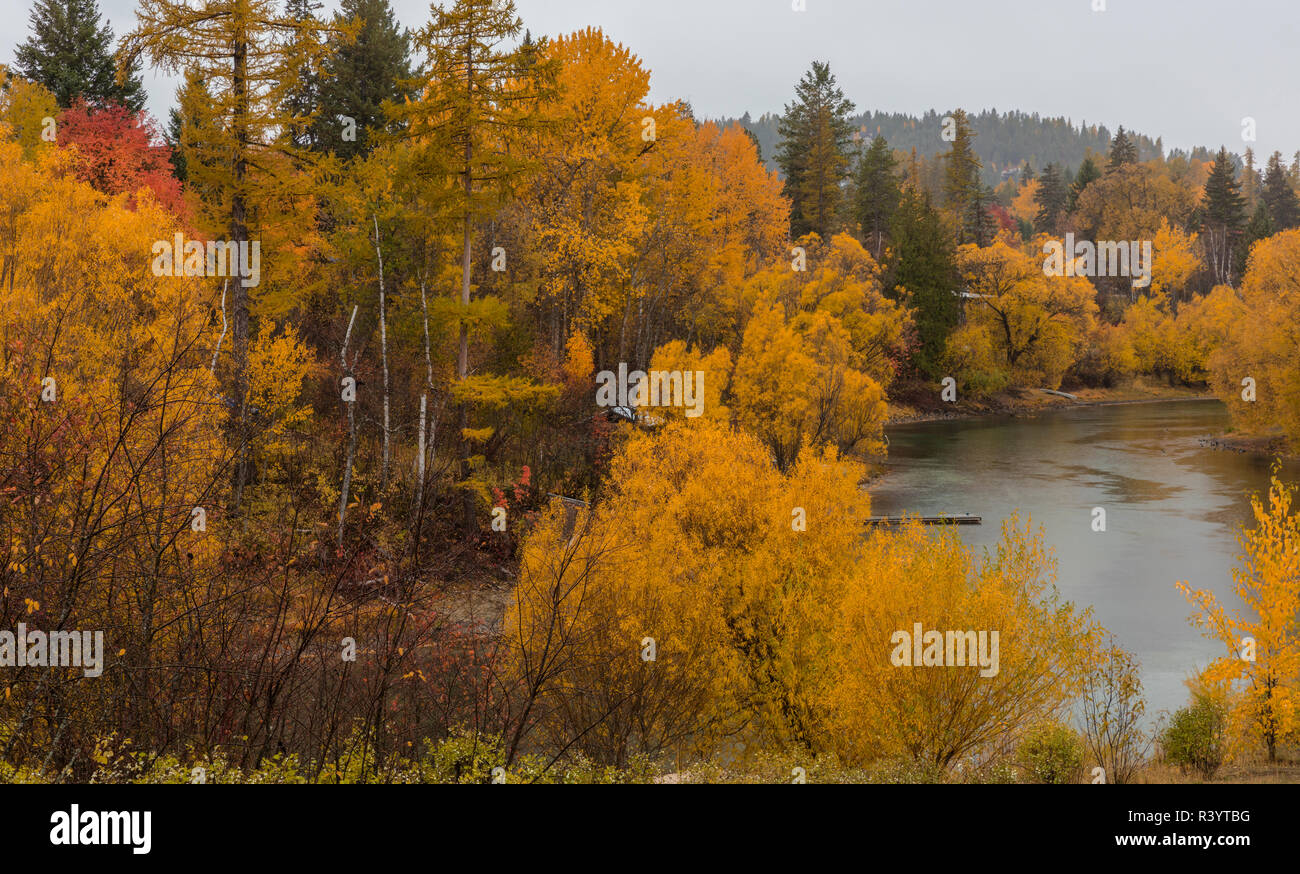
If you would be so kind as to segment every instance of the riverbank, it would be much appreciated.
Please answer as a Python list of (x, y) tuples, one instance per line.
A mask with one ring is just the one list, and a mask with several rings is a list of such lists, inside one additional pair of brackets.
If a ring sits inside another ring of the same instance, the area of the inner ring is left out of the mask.
[(943, 402), (933, 386), (919, 383), (897, 386), (890, 401), (887, 425), (898, 425), (934, 421), (971, 419), (987, 417), (1031, 417), (1045, 411), (1069, 407), (1143, 403), (1157, 401), (1214, 400), (1215, 396), (1207, 390), (1136, 380), (1132, 383), (1111, 388), (1080, 388), (1069, 392), (1055, 393), (1035, 388), (1013, 387), (985, 398), (959, 399), (954, 402)]

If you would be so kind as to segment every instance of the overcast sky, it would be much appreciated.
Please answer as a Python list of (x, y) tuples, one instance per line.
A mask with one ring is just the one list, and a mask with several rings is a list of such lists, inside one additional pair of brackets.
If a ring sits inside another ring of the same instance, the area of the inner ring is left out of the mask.
[[(1231, 151), (1243, 152), (1242, 117), (1253, 117), (1257, 124), (1256, 152), (1264, 156), (1277, 149), (1289, 156), (1300, 148), (1300, 109), (1294, 97), (1300, 78), (1300, 5), (1293, 0), (1105, 0), (1106, 12), (1093, 12), (1094, 0), (806, 0), (806, 12), (792, 12), (792, 0), (516, 0), (521, 17), (534, 34), (556, 35), (594, 24), (636, 53), (652, 72), (652, 100), (688, 99), (702, 118), (781, 110), (812, 60), (828, 60), (845, 92), (859, 108), (917, 113), (930, 109), (1016, 109), (1135, 129), (1174, 147), (1227, 145)], [(26, 38), (31, 0), (0, 0), (0, 63), (11, 63), (15, 46)], [(172, 102), (175, 81), (146, 71), (151, 111), (161, 119)], [(134, 0), (98, 0), (118, 36), (134, 25)], [(399, 20), (410, 28), (428, 20), (428, 0), (390, 0)]]

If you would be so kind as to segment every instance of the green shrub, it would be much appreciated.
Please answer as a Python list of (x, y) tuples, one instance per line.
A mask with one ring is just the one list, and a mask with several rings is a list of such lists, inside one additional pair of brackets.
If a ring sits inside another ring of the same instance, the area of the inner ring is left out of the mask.
[(1054, 784), (1075, 783), (1080, 781), (1084, 755), (1084, 748), (1077, 734), (1064, 725), (1048, 723), (1034, 729), (1025, 737), (1019, 748), (1019, 758), (1026, 780), (1033, 783)]
[(1194, 770), (1208, 780), (1217, 772), (1223, 761), (1226, 747), (1227, 713), (1223, 704), (1207, 694), (1197, 693), (1190, 705), (1175, 712), (1159, 737), (1166, 761), (1181, 767), (1183, 771)]

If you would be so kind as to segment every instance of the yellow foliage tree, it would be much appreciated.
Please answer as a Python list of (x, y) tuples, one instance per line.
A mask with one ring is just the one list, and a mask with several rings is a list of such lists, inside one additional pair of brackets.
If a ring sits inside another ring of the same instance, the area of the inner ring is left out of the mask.
[(603, 761), (620, 761), (631, 753), (676, 747), (697, 751), (728, 735), (762, 744), (824, 749), (829, 743), (826, 707), (832, 642), (825, 628), (842, 597), (848, 568), (861, 550), (861, 527), (870, 505), (859, 485), (863, 469), (826, 454), (805, 453), (789, 474), (778, 472), (761, 442), (712, 419), (670, 423), (653, 435), (637, 435), (618, 451), (603, 495), (566, 522), (558, 510), (530, 534), (524, 548), (519, 589), (504, 626), (526, 704), (543, 731)]
[(1191, 620), (1208, 637), (1221, 643), (1229, 653), (1206, 667), (1200, 679), (1210, 689), (1234, 686), (1245, 694), (1238, 698), (1233, 714), (1241, 736), (1265, 744), (1270, 762), (1276, 761), (1277, 745), (1293, 736), (1297, 728), (1296, 692), (1300, 677), (1300, 517), (1293, 512), (1296, 486), (1284, 484), (1274, 473), (1267, 498), (1251, 497), (1255, 526), (1239, 535), (1245, 565), (1233, 570), (1234, 592), (1254, 616), (1224, 607), (1211, 591), (1191, 589), (1185, 581), (1177, 586), (1197, 609)]
[(787, 324), (778, 305), (760, 306), (746, 328), (732, 383), (733, 406), (738, 423), (755, 434), (769, 447), (779, 468), (788, 470), (803, 448), (832, 444), (843, 452), (878, 453), (883, 451), (882, 430), (886, 415), (885, 392), (874, 379), (851, 366), (852, 354), (851, 335), (837, 319), (824, 312), (814, 313), (802, 334)]
[[(700, 415), (726, 422), (730, 420), (730, 410), (723, 404), (723, 397), (729, 386), (732, 368), (731, 355), (725, 346), (719, 346), (706, 356), (698, 348), (689, 348), (683, 340), (673, 340), (659, 347), (651, 358), (651, 371), (673, 371), (697, 374), (693, 378), (694, 392), (700, 406)], [(658, 407), (655, 414), (673, 417), (686, 417), (687, 407)]]
[[(989, 247), (961, 246), (957, 253), (958, 268), (969, 292), (980, 296), (970, 303), (969, 322), (985, 325), (1014, 381), (1056, 389), (1067, 369), (1076, 361), (1098, 311), (1093, 285), (1084, 277), (1046, 276), (1040, 262), (1000, 240)], [(1039, 237), (1032, 248), (1041, 252), (1044, 237)]]
[(1176, 302), (1183, 293), (1188, 283), (1203, 267), (1196, 234), (1185, 232), (1169, 223), (1168, 219), (1162, 217), (1159, 228), (1155, 233), (1152, 243), (1151, 283), (1147, 291), (1154, 296), (1165, 296)]
[[(979, 561), (951, 529), (934, 536), (918, 523), (874, 532), (867, 540), (864, 560), (855, 567), (846, 599), (836, 613), (833, 709), (837, 753), (848, 762), (868, 762), (881, 757), (905, 757), (946, 768), (966, 758), (1007, 746), (1025, 727), (1060, 715), (1080, 689), (1096, 658), (1097, 630), (1089, 613), (1060, 600), (1055, 589), (1055, 564), (1040, 540), (1013, 519), (1006, 523), (997, 549)], [(914, 639), (918, 623), (923, 637)]]
[[(1240, 289), (1240, 307), (1229, 314), (1224, 342), (1209, 361), (1216, 393), (1227, 404), (1235, 426), (1248, 433), (1281, 433), (1292, 447), (1300, 446), (1300, 289), (1295, 278), (1300, 276), (1300, 230), (1287, 230), (1254, 245)], [(1231, 311), (1224, 301), (1218, 309)]]

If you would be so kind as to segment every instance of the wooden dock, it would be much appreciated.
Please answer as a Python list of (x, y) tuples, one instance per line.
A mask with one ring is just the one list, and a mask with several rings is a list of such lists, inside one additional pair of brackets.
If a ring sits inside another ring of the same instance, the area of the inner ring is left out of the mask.
[(916, 521), (928, 525), (956, 524), (961, 525), (975, 525), (982, 524), (982, 516), (970, 514), (939, 514), (927, 516), (874, 516), (868, 518), (867, 523), (875, 525), (897, 525), (909, 520)]

